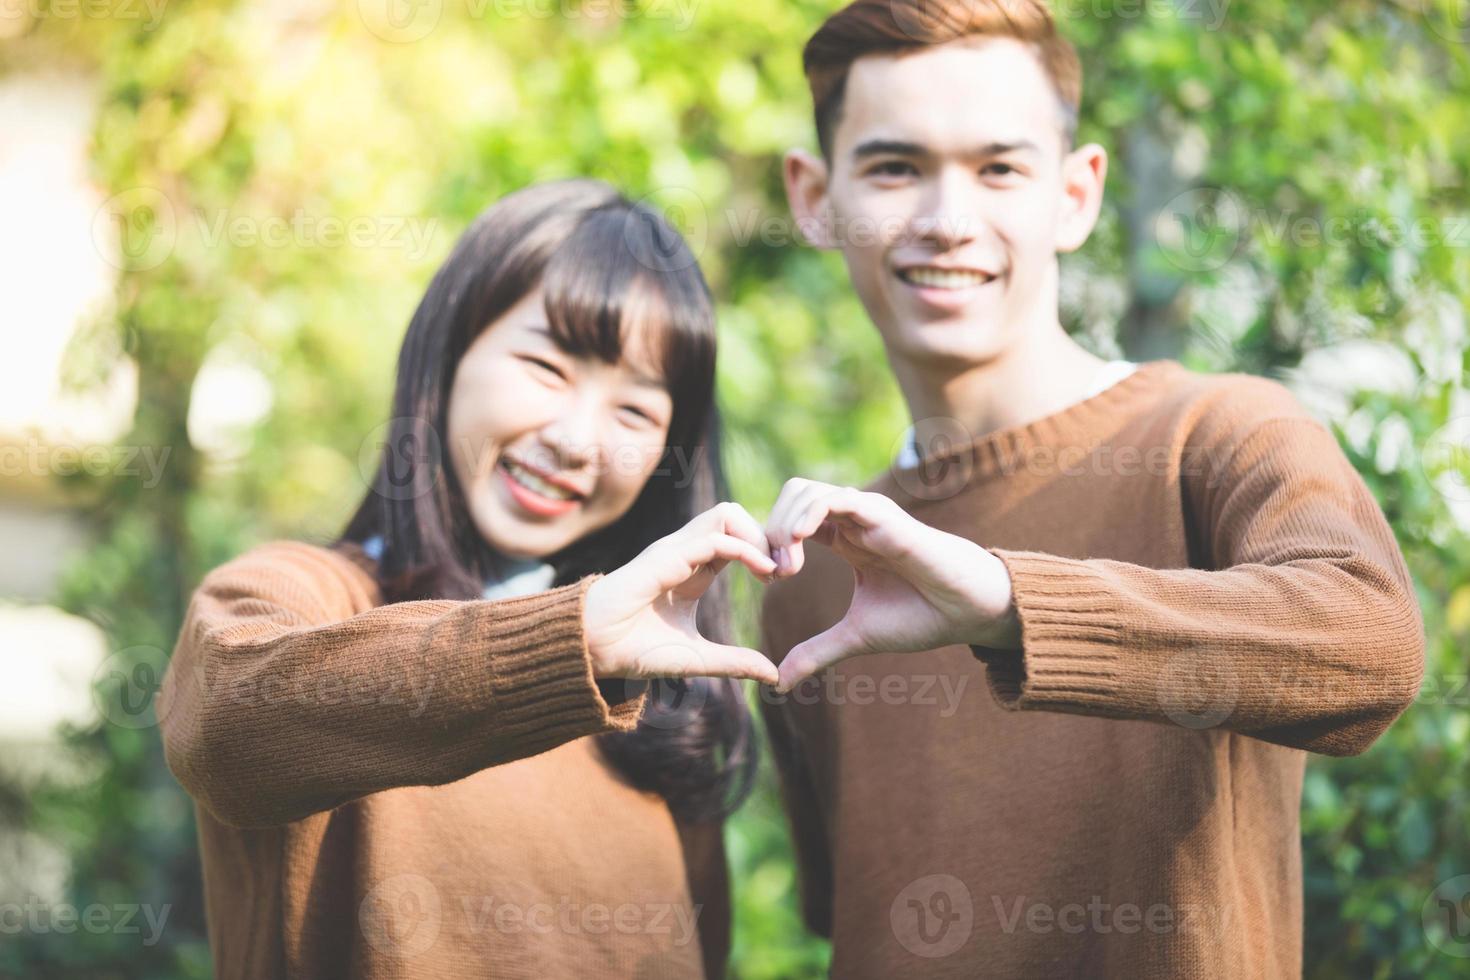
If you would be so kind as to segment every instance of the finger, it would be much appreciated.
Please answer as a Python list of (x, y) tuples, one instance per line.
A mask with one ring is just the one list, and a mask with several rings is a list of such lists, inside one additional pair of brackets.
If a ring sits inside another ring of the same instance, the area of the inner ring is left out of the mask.
[(685, 677), (726, 677), (755, 680), (761, 683), (775, 684), (779, 677), (777, 668), (766, 656), (752, 649), (715, 643), (701, 638), (692, 638), (687, 641), (660, 646), (646, 651), (638, 656), (632, 669), (632, 675), (643, 679)]
[(670, 591), (685, 585), (699, 573), (702, 567), (710, 564), (705, 589), (728, 561), (741, 561), (755, 576), (766, 579), (775, 573), (775, 563), (764, 551), (729, 535), (707, 531), (695, 537), (685, 529), (657, 541), (651, 545), (632, 563), (619, 572), (637, 571), (635, 594), (649, 602)]
[(768, 532), (775, 527), (783, 526), (787, 521), (790, 513), (803, 497), (819, 484), (802, 478), (790, 478), (784, 485), (768, 516), (764, 529)]
[(788, 482), (789, 493), (785, 490), (766, 525), (766, 534), (771, 546), (771, 553), (778, 566), (777, 577), (788, 577), (800, 571), (804, 564), (804, 553), (797, 538), (793, 534), (794, 525), (809, 512), (813, 502), (832, 492), (834, 488), (829, 485), (810, 481), (802, 481), (797, 485)]
[(734, 536), (722, 533), (712, 533), (684, 542), (681, 556), (689, 567), (681, 579), (670, 584), (666, 588), (672, 588), (688, 580), (703, 565), (720, 562), (720, 569), (729, 561), (739, 561), (754, 575), (763, 579), (773, 575), (777, 566), (764, 549)]
[(760, 526), (743, 506), (733, 501), (721, 501), (689, 520), (675, 535), (694, 538), (713, 532), (728, 533), (746, 540), (758, 547), (765, 548), (764, 534)]
[(737, 646), (719, 644), (708, 641), (700, 641), (698, 662), (690, 665), (690, 672), (682, 676), (715, 676), (754, 680), (760, 683), (772, 685), (779, 681), (778, 668), (768, 657), (756, 650)]
[(793, 521), (791, 536), (793, 544), (789, 546), (789, 553), (799, 556), (796, 568), (800, 568), (801, 543), (809, 539), (831, 546), (839, 526), (845, 526), (872, 529), (891, 523), (895, 516), (906, 516), (890, 499), (882, 495), (850, 488), (838, 488), (810, 502), (806, 513)]
[(839, 623), (827, 630), (793, 647), (780, 664), (777, 691), (781, 693), (789, 692), (794, 686), (813, 674), (845, 659), (868, 652), (843, 623)]
[[(723, 571), (730, 561), (724, 559), (713, 559), (702, 566), (694, 569), (691, 579), (701, 574), (707, 575), (711, 584)], [(766, 580), (766, 576), (760, 575), (759, 578)]]
[(804, 542), (813, 536), (831, 514), (834, 505), (842, 504), (844, 509), (851, 509), (844, 502), (854, 495), (861, 495), (858, 491), (847, 488), (835, 488), (828, 485), (814, 485), (813, 490), (799, 499), (786, 516), (786, 526), (778, 531), (784, 543), (784, 566), (778, 558), (778, 576), (784, 577), (797, 574), (804, 566)]
[[(742, 505), (731, 501), (724, 501), (710, 508), (693, 519), (675, 534), (680, 538), (692, 541), (712, 533), (724, 533), (745, 541), (769, 558), (769, 547), (762, 528)], [(710, 563), (708, 568), (712, 578), (722, 571), (727, 562), (723, 560), (717, 560)], [(751, 569), (752, 573), (768, 584), (774, 580), (773, 575)]]
[(717, 517), (719, 530), (748, 542), (763, 553), (769, 553), (769, 545), (762, 525), (740, 504), (732, 501), (727, 501), (713, 507)]
[(839, 524), (845, 522), (844, 518), (834, 519), (830, 517), (823, 521), (811, 535), (808, 540), (817, 542), (829, 548), (834, 546)]
[(882, 519), (881, 509), (887, 498), (877, 494), (857, 490), (853, 488), (839, 488), (821, 499), (821, 509), (810, 508), (805, 521), (797, 523), (794, 534), (803, 538), (811, 536), (822, 522), (831, 517), (847, 518), (861, 526), (869, 528), (876, 526)]
[(785, 541), (774, 534), (775, 529), (785, 525), (786, 515), (791, 508), (792, 501), (795, 501), (808, 486), (808, 481), (800, 478), (792, 478), (781, 484), (781, 494), (776, 495), (776, 502), (770, 506), (770, 512), (766, 517), (766, 524), (763, 528), (770, 551), (770, 557), (775, 558), (777, 567), (785, 566)]

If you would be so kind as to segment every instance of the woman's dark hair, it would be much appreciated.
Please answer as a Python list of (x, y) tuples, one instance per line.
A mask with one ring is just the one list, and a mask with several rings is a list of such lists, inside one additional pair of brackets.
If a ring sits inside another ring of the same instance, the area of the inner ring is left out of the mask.
[[(412, 316), (400, 353), (392, 416), (373, 484), (336, 544), (382, 538), (375, 573), (386, 603), (431, 598), (478, 599), (503, 560), (473, 526), (456, 474), (444, 457), (450, 389), (460, 360), (476, 337), (539, 283), (552, 336), (567, 353), (616, 363), (622, 352), (624, 316), (650, 290), (662, 315), (659, 349), (673, 409), (664, 455), (633, 506), (621, 519), (550, 557), (559, 585), (615, 569), (726, 496), (719, 461), (719, 418), (714, 402), (715, 324), (709, 289), (688, 246), (663, 216), (599, 181), (581, 179), (541, 183), (508, 195), (483, 212), (462, 235)], [(652, 681), (643, 717), (634, 732), (599, 735), (600, 746), (611, 763), (636, 787), (661, 794), (677, 817), (687, 821), (715, 819), (732, 812), (749, 792), (757, 760), (752, 721), (739, 683), (729, 678)], [(728, 594), (722, 576), (700, 603), (698, 621), (703, 634), (715, 642), (730, 642)]]

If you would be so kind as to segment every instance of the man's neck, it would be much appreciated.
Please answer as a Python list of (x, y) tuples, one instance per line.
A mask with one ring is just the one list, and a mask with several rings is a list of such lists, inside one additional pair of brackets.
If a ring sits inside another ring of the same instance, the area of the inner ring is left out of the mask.
[(949, 362), (917, 362), (893, 356), (893, 370), (914, 421), (939, 417), (956, 419), (975, 439), (1002, 429), (1021, 426), (1062, 409), (1086, 397), (1105, 360), (1080, 347), (1057, 323), (1054, 330), (1044, 330), (1014, 344), (986, 360), (969, 363)]

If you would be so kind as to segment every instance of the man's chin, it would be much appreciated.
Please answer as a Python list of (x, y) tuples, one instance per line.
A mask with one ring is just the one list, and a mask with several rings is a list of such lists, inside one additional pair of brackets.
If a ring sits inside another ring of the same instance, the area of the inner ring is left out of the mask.
[(894, 353), (914, 362), (956, 362), (966, 364), (981, 362), (993, 358), (1003, 346), (1003, 332), (988, 318), (955, 317), (942, 320), (903, 323), (896, 332), (897, 343), (890, 345)]

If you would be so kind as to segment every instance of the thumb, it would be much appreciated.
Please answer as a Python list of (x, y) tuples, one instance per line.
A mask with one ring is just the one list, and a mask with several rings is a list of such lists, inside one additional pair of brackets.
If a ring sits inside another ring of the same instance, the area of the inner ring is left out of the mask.
[(821, 670), (849, 657), (868, 652), (844, 620), (821, 633), (806, 640), (792, 648), (780, 664), (777, 692), (786, 693), (803, 680)]
[(694, 644), (694, 655), (684, 676), (719, 676), (754, 680), (764, 684), (775, 684), (779, 678), (777, 667), (768, 657), (756, 650), (737, 646), (720, 644), (701, 639)]

